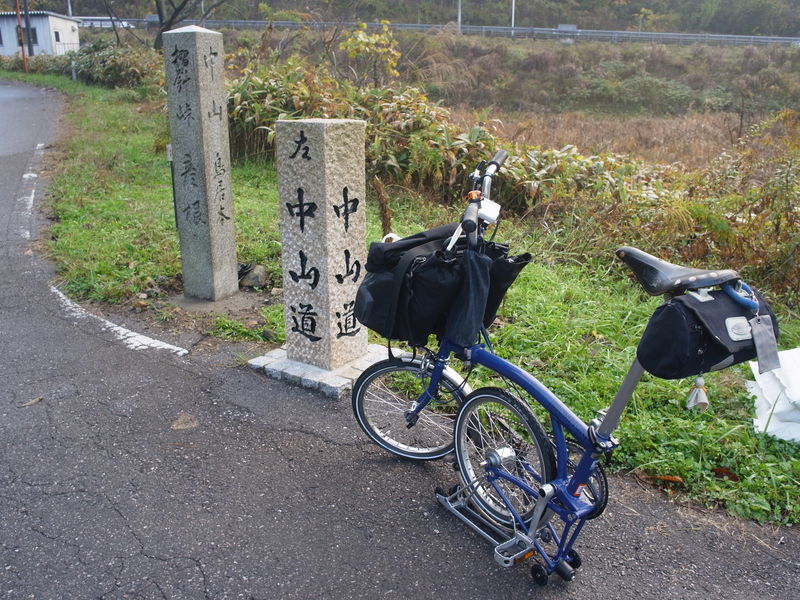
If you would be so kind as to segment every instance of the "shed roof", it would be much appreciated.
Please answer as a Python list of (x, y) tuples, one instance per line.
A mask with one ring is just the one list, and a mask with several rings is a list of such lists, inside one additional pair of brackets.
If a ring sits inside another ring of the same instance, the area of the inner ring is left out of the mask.
[[(74, 21), (80, 23), (80, 19), (48, 11), (34, 10), (27, 13), (31, 16), (50, 16), (57, 17), (62, 19)], [(17, 14), (16, 12), (5, 11), (7, 12), (0, 12), (0, 18), (5, 17), (12, 17), (16, 20)], [(20, 12), (21, 16), (24, 18), (25, 14), (24, 12)]]

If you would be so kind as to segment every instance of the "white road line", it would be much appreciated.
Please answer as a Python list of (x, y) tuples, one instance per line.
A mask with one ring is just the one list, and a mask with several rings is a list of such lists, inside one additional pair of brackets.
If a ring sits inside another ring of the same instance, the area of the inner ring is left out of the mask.
[[(129, 348), (136, 350), (151, 348), (170, 351), (179, 356), (187, 355), (189, 350), (166, 343), (132, 331), (117, 325), (111, 322), (91, 314), (75, 303), (70, 300), (61, 292), (56, 287), (50, 286), (51, 291), (56, 295), (67, 314), (76, 319), (93, 319), (99, 322), (105, 331), (110, 331)], [(29, 218), (32, 214), (38, 177), (33, 171), (33, 167), (42, 155), (44, 151), (44, 144), (38, 143), (27, 170), (22, 179), (26, 182), (24, 186), (26, 195), (19, 198), (17, 202), (24, 202), (24, 216)], [(30, 239), (30, 231), (23, 227), (20, 231), (21, 236), (26, 239)]]
[(104, 330), (111, 332), (130, 349), (137, 350), (152, 348), (169, 351), (179, 356), (187, 355), (189, 350), (169, 344), (129, 330), (88, 312), (78, 305), (70, 300), (61, 292), (57, 288), (50, 286), (51, 291), (57, 296), (67, 314), (77, 319), (92, 319), (100, 322)]
[[(18, 198), (18, 202), (24, 202), (24, 209), (23, 214), (26, 219), (30, 219), (32, 215), (38, 177), (37, 173), (33, 172), (33, 168), (38, 162), (44, 153), (45, 143), (37, 143), (35, 150), (27, 166), (26, 171), (22, 178), (24, 182), (23, 188), (26, 195)], [(31, 239), (31, 233), (29, 229), (25, 227), (20, 227), (19, 232), (21, 237), (25, 239)]]

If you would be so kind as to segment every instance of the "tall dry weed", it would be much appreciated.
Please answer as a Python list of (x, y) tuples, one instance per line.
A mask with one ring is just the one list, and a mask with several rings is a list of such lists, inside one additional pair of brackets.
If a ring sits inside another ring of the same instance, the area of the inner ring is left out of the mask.
[[(500, 114), (494, 111), (491, 116), (499, 123), (498, 136), (510, 141), (550, 148), (559, 148), (569, 145), (575, 146), (583, 153), (594, 154), (607, 152), (632, 155), (645, 161), (669, 164), (679, 162), (689, 168), (700, 168), (706, 166), (736, 141), (740, 116), (730, 113), (689, 114), (670, 117), (606, 117), (594, 115), (587, 116), (580, 113), (536, 114)], [(455, 121), (474, 122), (474, 114), (463, 109), (451, 112)]]

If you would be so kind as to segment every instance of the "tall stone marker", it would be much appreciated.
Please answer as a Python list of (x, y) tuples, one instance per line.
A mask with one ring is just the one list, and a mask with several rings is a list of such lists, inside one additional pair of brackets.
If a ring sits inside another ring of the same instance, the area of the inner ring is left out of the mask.
[(367, 330), (354, 318), (354, 302), (358, 286), (363, 277), (366, 257), (365, 240), (365, 121), (344, 119), (310, 119), (276, 122), (276, 152), (280, 199), (287, 359), (333, 370), (363, 357), (367, 352)]
[(164, 51), (168, 92), (168, 107), (172, 146), (175, 213), (180, 242), (185, 296), (205, 300), (218, 300), (238, 292), (238, 282), (233, 207), (230, 173), (231, 169), (223, 56), (222, 34), (194, 26), (188, 26), (164, 33)]

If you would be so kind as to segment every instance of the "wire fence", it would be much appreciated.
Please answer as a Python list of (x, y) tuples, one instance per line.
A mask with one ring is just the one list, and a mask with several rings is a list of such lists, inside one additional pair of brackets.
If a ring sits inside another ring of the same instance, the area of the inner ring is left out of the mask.
[[(618, 31), (546, 28), (461, 25), (461, 33), (465, 35), (475, 35), (487, 37), (507, 37), (525, 39), (558, 40), (564, 43), (575, 43), (583, 41), (600, 41), (616, 43), (631, 43), (727, 45), (747, 46), (752, 45), (787, 45), (800, 47), (800, 37), (788, 37), (646, 32), (636, 31)], [(354, 22), (330, 22), (312, 21), (299, 23), (288, 21), (273, 21), (272, 26), (276, 29), (305, 29), (324, 30), (336, 27), (353, 28), (359, 25)], [(214, 29), (265, 29), (271, 22), (256, 20), (206, 20), (202, 25)], [(391, 23), (390, 29), (434, 33), (447, 29), (455, 32), (458, 28), (455, 24), (443, 25)], [(124, 19), (124, 23), (137, 27), (144, 27), (154, 22), (143, 19)], [(198, 20), (185, 20), (180, 25), (201, 25)], [(369, 29), (378, 29), (383, 26), (378, 23), (368, 23)]]

